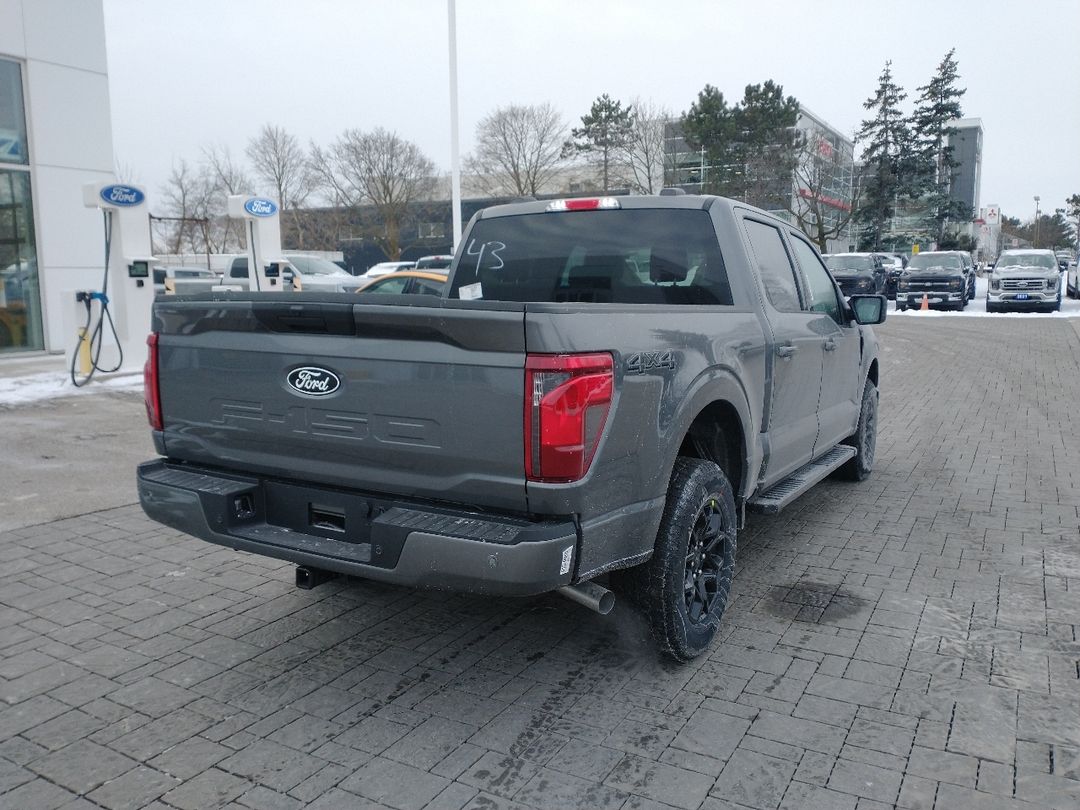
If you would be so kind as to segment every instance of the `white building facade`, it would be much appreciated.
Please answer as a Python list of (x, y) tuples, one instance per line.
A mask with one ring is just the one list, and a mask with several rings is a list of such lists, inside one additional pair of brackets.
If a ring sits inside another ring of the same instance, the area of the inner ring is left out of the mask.
[(101, 0), (0, 0), (0, 358), (25, 351), (61, 351), (76, 337), (64, 333), (65, 314), (75, 305), (62, 293), (75, 289), (100, 289), (104, 265), (103, 223), (100, 214), (83, 206), (82, 184), (107, 182), (113, 175), (114, 159), (112, 141), (103, 7)]

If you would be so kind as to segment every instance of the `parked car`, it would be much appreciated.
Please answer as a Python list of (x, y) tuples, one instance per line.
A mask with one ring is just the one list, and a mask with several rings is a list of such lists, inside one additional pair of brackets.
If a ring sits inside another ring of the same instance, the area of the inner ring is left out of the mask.
[(974, 300), (976, 291), (976, 268), (970, 253), (958, 250), (952, 252), (960, 258), (967, 284), (967, 296), (969, 301)]
[(221, 276), (206, 267), (176, 267), (156, 266), (152, 268), (153, 283), (156, 295), (175, 291), (174, 281), (178, 279), (188, 280), (197, 279), (209, 282), (220, 281)]
[(442, 295), (444, 290), (447, 279), (447, 273), (432, 272), (413, 270), (406, 270), (392, 273), (373, 279), (357, 289), (357, 293), (419, 294), (428, 295)]
[(898, 310), (920, 307), (924, 296), (930, 307), (936, 307), (963, 310), (968, 304), (969, 279), (960, 256), (951, 251), (921, 252), (911, 257), (907, 268), (898, 280), (896, 300)]
[[(276, 260), (277, 264), (283, 268), (283, 282), (291, 281), (294, 289), (298, 291), (319, 292), (351, 292), (364, 283), (362, 279), (350, 274), (331, 261), (316, 256), (291, 255), (285, 259)], [(225, 274), (224, 283), (249, 289), (250, 284), (247, 255), (232, 258)]]
[(887, 270), (886, 289), (885, 293), (890, 300), (895, 299), (897, 284), (901, 275), (907, 264), (907, 257), (897, 254), (881, 254)]
[(0, 303), (0, 349), (25, 346), (27, 339), (27, 316), (25, 304), (21, 301), (5, 301)]
[(37, 263), (35, 259), (15, 261), (4, 268), (0, 270), (0, 300), (7, 302), (23, 302), (36, 296), (37, 274)]
[(1066, 277), (1067, 281), (1067, 293), (1073, 297), (1080, 299), (1080, 271), (1078, 271), (1078, 261), (1074, 260), (1069, 263)]
[(453, 259), (453, 255), (431, 255), (422, 257), (415, 262), (415, 269), (420, 270), (429, 270), (448, 269), (451, 265)]
[(361, 277), (367, 279), (376, 278), (394, 272), (407, 269), (411, 269), (415, 267), (415, 262), (409, 261), (392, 261), (379, 263), (369, 268)]
[(822, 257), (844, 295), (849, 296), (856, 294), (886, 294), (888, 283), (888, 272), (883, 255), (871, 253), (842, 253), (840, 254), (826, 254)]
[(874, 465), (880, 368), (873, 324), (885, 320), (885, 297), (860, 294), (844, 300), (812, 243), (789, 223), (748, 205), (719, 197), (680, 195), (521, 202), (483, 210), (473, 217), (463, 238), (476, 248), (451, 266), (446, 296), (417, 296), (406, 304), (357, 295), (355, 302), (254, 292), (220, 301), (196, 298), (155, 301), (145, 394), (158, 458), (138, 467), (138, 493), (149, 517), (211, 543), (296, 563), (297, 585), (310, 588), (340, 573), (404, 585), (510, 596), (557, 591), (600, 612), (609, 611), (615, 595), (595, 580), (605, 575), (641, 606), (664, 653), (682, 662), (705, 652), (719, 627), (731, 584), (744, 508), (776, 513), (833, 471), (855, 481), (868, 478)]
[(1052, 250), (1006, 250), (1001, 253), (990, 274), (986, 304), (987, 312), (999, 312), (1013, 310), (1032, 310), (1055, 311), (1060, 309), (1063, 285), (1057, 259)]

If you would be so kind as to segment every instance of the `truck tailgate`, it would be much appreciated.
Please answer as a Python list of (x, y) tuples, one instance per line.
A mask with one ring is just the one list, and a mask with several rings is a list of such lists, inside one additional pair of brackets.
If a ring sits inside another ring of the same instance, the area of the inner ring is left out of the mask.
[[(165, 451), (170, 459), (200, 463), (266, 476), (466, 504), (480, 502), (491, 508), (527, 512), (523, 454), (524, 336), (522, 304), (492, 304), (482, 308), (437, 299), (399, 304), (357, 303), (337, 295), (303, 300), (247, 294), (219, 296), (156, 302), (154, 327), (159, 333), (159, 363)], [(305, 367), (331, 373), (338, 380), (336, 390), (297, 391), (288, 380)]]

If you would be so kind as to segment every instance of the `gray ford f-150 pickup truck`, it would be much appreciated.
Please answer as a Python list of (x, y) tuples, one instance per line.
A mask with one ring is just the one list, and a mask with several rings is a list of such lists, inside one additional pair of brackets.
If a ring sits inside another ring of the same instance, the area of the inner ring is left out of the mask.
[(449, 273), (445, 297), (223, 292), (156, 300), (146, 377), (147, 406), (159, 458), (139, 466), (139, 497), (148, 516), (207, 541), (296, 563), (298, 584), (309, 587), (340, 573), (407, 585), (524, 596), (558, 590), (605, 613), (614, 596), (593, 579), (605, 574), (643, 608), (665, 653), (684, 661), (704, 651), (717, 630), (733, 576), (737, 535), (746, 509), (775, 512), (834, 470), (859, 481), (870, 473), (874, 458), (879, 369), (872, 324), (884, 320), (884, 296), (842, 297), (816, 250), (798, 231), (760, 210), (721, 197), (666, 195), (526, 202), (482, 210), (471, 220)]

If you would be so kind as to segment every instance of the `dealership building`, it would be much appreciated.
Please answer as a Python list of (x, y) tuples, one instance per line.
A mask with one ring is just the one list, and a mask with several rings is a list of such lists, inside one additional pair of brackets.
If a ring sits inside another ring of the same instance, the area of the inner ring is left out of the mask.
[(107, 70), (104, 18), (101, 0), (0, 0), (0, 362), (10, 355), (36, 351), (62, 352), (76, 337), (64, 331), (75, 302), (68, 300), (73, 289), (99, 289), (104, 268), (103, 225), (101, 213), (83, 206), (82, 186), (87, 183), (105, 183), (113, 177), (114, 165)]

